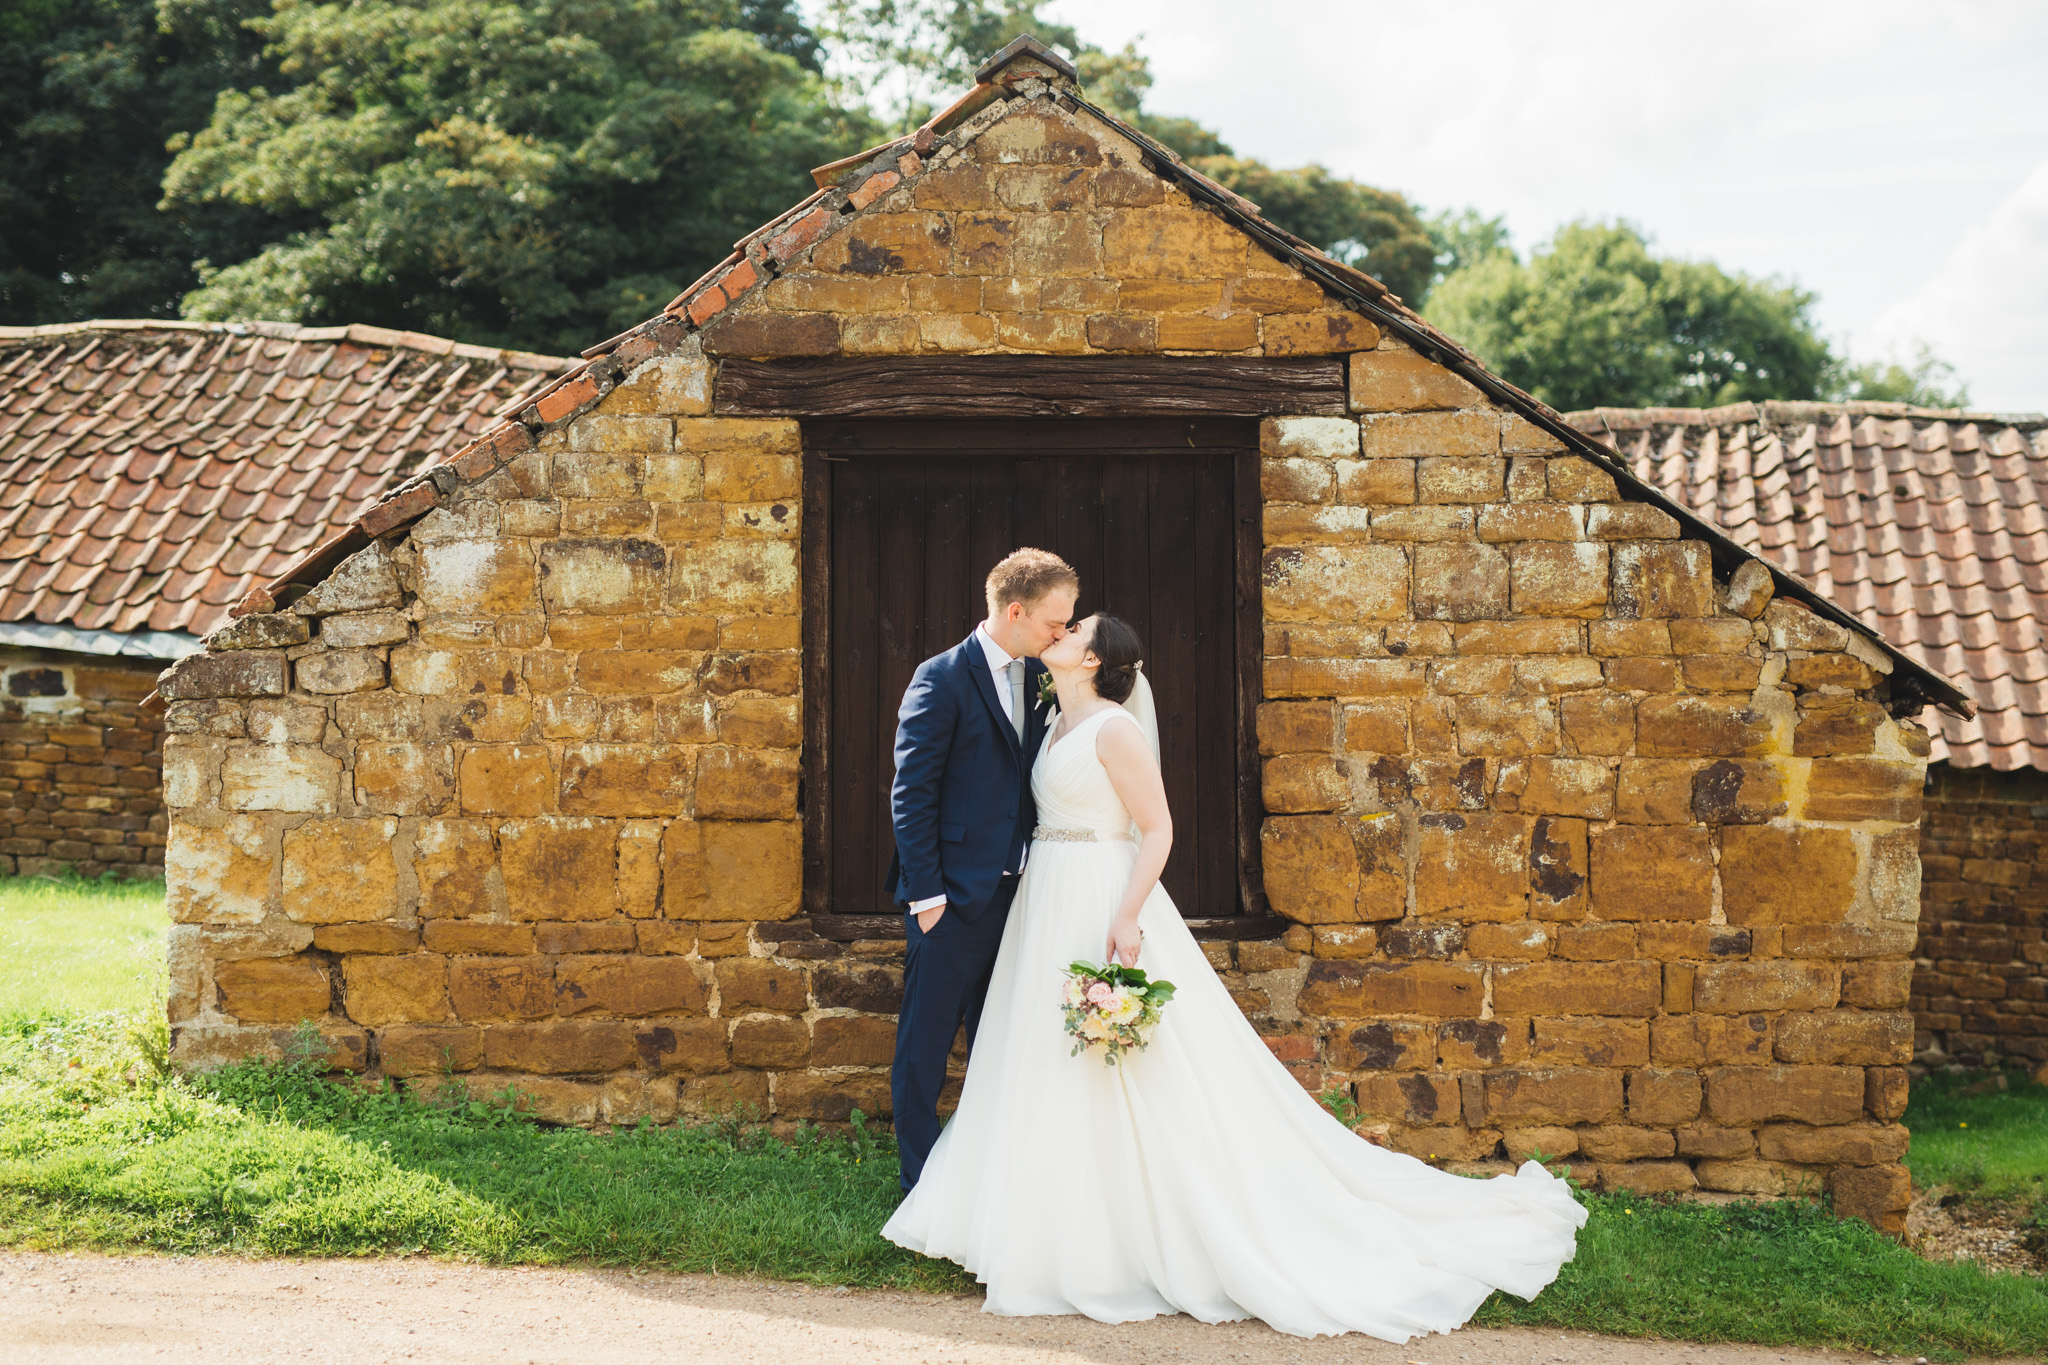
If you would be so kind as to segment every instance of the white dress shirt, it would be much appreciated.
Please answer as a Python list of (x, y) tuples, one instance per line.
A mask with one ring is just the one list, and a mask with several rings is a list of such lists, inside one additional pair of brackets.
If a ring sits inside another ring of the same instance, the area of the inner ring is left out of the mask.
[[(983, 651), (987, 665), (992, 675), (996, 694), (1004, 714), (1014, 729), (1017, 722), (1007, 672), (1013, 657), (994, 641), (983, 623), (976, 626), (975, 639)], [(946, 905), (946, 896), (940, 895), (911, 903), (909, 908), (914, 914)], [(1023, 859), (1028, 860), (1028, 842)]]

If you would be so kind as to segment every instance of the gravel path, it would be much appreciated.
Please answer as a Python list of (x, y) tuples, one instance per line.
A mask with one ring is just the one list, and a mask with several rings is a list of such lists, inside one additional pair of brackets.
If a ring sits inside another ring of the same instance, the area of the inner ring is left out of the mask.
[(1569, 1335), (1531, 1329), (1471, 1330), (1397, 1347), (1359, 1337), (1303, 1341), (1254, 1324), (1206, 1326), (1183, 1317), (1115, 1327), (1076, 1318), (995, 1318), (980, 1312), (977, 1297), (820, 1289), (714, 1276), (485, 1267), (425, 1260), (283, 1261), (0, 1253), (0, 1356), (12, 1365), (59, 1365), (156, 1360), (242, 1365), (246, 1362), (318, 1361), (321, 1365), (406, 1361), (603, 1365), (676, 1360), (714, 1365), (799, 1365), (856, 1361), (911, 1365), (1219, 1365), (1223, 1362), (1281, 1365), (1760, 1365), (1770, 1362), (1870, 1362), (1871, 1356), (1740, 1346), (1709, 1346)]

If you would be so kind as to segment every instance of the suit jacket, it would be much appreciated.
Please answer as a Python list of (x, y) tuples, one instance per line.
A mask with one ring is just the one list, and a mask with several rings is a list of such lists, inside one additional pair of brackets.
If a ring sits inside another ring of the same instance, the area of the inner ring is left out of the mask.
[(1003, 873), (1016, 866), (1037, 818), (1030, 788), (1030, 767), (1044, 735), (1048, 708), (1038, 701), (1039, 680), (1047, 671), (1036, 659), (1026, 660), (1025, 699), (1027, 715), (1022, 745), (1003, 707), (977, 632), (961, 644), (920, 664), (899, 709), (891, 803), (896, 850), (887, 881), (891, 898), (905, 904), (944, 894), (950, 907), (972, 918), (992, 901)]

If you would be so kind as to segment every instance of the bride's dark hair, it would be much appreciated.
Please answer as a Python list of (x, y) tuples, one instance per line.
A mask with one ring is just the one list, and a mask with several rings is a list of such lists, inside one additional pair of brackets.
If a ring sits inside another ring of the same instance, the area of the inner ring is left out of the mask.
[(1106, 613), (1096, 613), (1088, 649), (1101, 661), (1094, 680), (1094, 690), (1103, 699), (1120, 704), (1129, 698), (1135, 687), (1138, 667), (1142, 662), (1143, 652), (1136, 632), (1124, 621)]

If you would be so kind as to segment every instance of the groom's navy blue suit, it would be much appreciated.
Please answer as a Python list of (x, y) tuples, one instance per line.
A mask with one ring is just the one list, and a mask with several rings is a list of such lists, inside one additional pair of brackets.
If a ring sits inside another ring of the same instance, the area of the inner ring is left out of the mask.
[(1036, 660), (1026, 660), (1024, 737), (1021, 743), (999, 696), (978, 631), (961, 644), (920, 664), (902, 700), (894, 752), (896, 770), (891, 796), (896, 853), (889, 872), (888, 894), (905, 905), (944, 894), (947, 908), (929, 934), (921, 930), (916, 915), (906, 912), (908, 946), (892, 1076), (892, 1103), (904, 1189), (914, 1186), (940, 1130), (936, 1110), (954, 1037), (964, 1023), (971, 1047), (1027, 843), (1037, 818), (1030, 790), (1030, 767), (1044, 733), (1045, 709), (1038, 702), (1039, 679), (1047, 670)]

